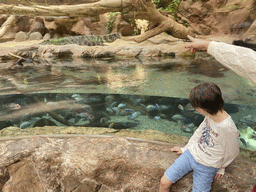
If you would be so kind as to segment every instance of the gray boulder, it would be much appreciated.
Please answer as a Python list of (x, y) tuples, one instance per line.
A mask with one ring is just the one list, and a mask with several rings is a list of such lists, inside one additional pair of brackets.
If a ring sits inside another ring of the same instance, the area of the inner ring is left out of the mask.
[(29, 40), (41, 40), (43, 37), (41, 33), (39, 32), (34, 32), (29, 35)]
[(18, 32), (15, 36), (15, 41), (19, 42), (28, 40), (28, 37), (27, 33), (26, 33), (22, 31)]

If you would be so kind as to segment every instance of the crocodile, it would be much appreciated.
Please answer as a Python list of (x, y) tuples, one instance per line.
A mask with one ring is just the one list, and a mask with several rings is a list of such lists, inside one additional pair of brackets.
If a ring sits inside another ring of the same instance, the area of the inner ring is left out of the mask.
[(39, 44), (45, 45), (48, 44), (60, 45), (73, 44), (85, 45), (90, 46), (104, 46), (104, 43), (110, 43), (116, 40), (116, 39), (120, 39), (120, 37), (118, 33), (111, 33), (111, 34), (99, 36), (97, 35), (87, 35), (73, 36), (56, 39), (45, 40)]

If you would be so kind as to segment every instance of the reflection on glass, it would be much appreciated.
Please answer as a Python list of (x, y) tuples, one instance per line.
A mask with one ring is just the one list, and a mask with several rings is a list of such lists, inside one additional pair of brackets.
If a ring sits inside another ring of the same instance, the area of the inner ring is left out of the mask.
[(111, 68), (106, 72), (106, 76), (107, 86), (108, 87), (115, 92), (119, 92), (123, 90), (123, 89), (127, 89), (131, 91), (135, 91), (139, 89), (147, 79), (147, 73), (143, 67), (139, 65), (136, 65), (134, 69), (126, 71), (118, 69), (113, 69)]
[[(13, 126), (25, 129), (36, 127), (51, 126), (73, 126), (96, 127), (101, 127), (112, 128), (118, 130), (122, 129), (145, 130), (143, 129), (157, 130), (165, 133), (182, 135), (190, 137), (202, 121), (204, 117), (192, 108), (188, 99), (169, 97), (148, 96), (117, 94), (107, 94), (59, 93), (50, 93), (48, 94), (27, 94), (1, 95), (1, 106), (0, 129), (7, 127)], [(232, 117), (240, 133), (239, 141), (240, 147), (255, 151), (256, 149), (256, 106), (251, 106), (226, 103), (224, 108)]]

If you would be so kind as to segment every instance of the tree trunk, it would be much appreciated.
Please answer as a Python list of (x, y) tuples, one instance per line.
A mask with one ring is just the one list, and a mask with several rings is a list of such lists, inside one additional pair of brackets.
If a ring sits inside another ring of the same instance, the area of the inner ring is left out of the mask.
[(18, 17), (14, 15), (11, 15), (3, 24), (0, 29), (0, 38), (1, 38), (5, 35), (9, 28), (11, 28), (13, 25), (18, 19)]
[(83, 17), (96, 17), (102, 14), (110, 12), (123, 12), (121, 11), (129, 12), (129, 10), (134, 10), (134, 19), (143, 19), (148, 21), (154, 23), (156, 27), (148, 31), (143, 34), (138, 36), (124, 37), (120, 36), (125, 40), (133, 40), (137, 42), (141, 42), (147, 39), (163, 32), (178, 38), (186, 39), (188, 34), (190, 33), (189, 30), (182, 25), (178, 23), (172, 18), (164, 15), (159, 12), (151, 0), (101, 0), (94, 3), (74, 5), (59, 5), (41, 6), (35, 5), (31, 6), (13, 5), (0, 4), (0, 14), (13, 14), (17, 15), (38, 16), (54, 16)]
[(164, 32), (177, 38), (187, 39), (187, 35), (190, 34), (190, 31), (182, 25), (178, 23), (172, 18), (164, 15), (159, 12), (151, 0), (131, 0), (135, 8), (136, 6), (135, 18), (138, 19), (144, 19), (154, 23), (156, 27), (146, 32), (141, 35), (135, 36), (126, 37), (122, 37), (122, 39), (127, 40), (133, 40), (137, 42), (142, 42), (154, 36), (163, 32)]
[(56, 5), (44, 6), (36, 5), (30, 6), (16, 5), (12, 5), (0, 4), (0, 14), (13, 14), (17, 15), (36, 16), (63, 16), (76, 17), (81, 16), (92, 17), (109, 12), (119, 12), (124, 8), (131, 6), (132, 6), (130, 0), (101, 0), (101, 1), (93, 3), (86, 4), (72, 5)]

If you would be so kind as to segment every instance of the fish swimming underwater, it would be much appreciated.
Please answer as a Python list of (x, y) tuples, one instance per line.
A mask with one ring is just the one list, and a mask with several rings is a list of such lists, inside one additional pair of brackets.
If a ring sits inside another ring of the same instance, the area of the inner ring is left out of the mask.
[(20, 105), (16, 103), (9, 103), (2, 106), (5, 108), (11, 110), (17, 110), (21, 108), (21, 105)]

